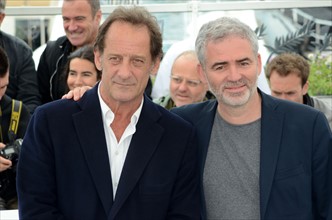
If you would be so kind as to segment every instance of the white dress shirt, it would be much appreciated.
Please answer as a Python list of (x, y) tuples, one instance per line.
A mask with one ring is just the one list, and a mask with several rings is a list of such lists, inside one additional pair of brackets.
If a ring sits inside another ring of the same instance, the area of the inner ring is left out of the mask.
[(113, 199), (115, 198), (116, 192), (124, 163), (129, 147), (132, 137), (136, 130), (136, 126), (142, 109), (144, 98), (143, 98), (141, 103), (139, 107), (132, 116), (130, 122), (124, 132), (119, 142), (118, 142), (114, 133), (110, 125), (114, 119), (114, 114), (111, 110), (106, 104), (101, 97), (99, 89), (98, 87), (98, 95), (101, 107), (104, 129), (106, 137), (106, 140), (111, 172), (113, 191)]

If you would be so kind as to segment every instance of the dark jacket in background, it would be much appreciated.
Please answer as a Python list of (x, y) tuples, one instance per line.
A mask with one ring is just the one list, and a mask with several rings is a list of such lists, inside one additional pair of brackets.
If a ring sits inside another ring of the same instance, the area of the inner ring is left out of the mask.
[(328, 101), (324, 102), (326, 101), (320, 99), (316, 97), (312, 97), (307, 94), (303, 96), (303, 103), (316, 109), (322, 112), (326, 117), (329, 123), (331, 130), (332, 128), (332, 100)]
[(41, 100), (43, 104), (54, 100), (61, 99), (62, 95), (64, 95), (66, 90), (66, 82), (63, 76), (64, 71), (63, 70), (67, 62), (67, 58), (73, 49), (72, 45), (66, 36), (62, 36), (55, 41), (49, 41), (44, 51), (41, 55), (37, 71), (38, 81), (39, 85), (39, 89), (41, 96)]
[(37, 74), (35, 69), (35, 65), (32, 56), (32, 50), (23, 40), (0, 31), (0, 46), (3, 47), (7, 54), (9, 59), (10, 65), (9, 80), (9, 84), (5, 93), (12, 98), (22, 101), (26, 106), (29, 110), (32, 113), (37, 106), (41, 104), (39, 91), (38, 87)]

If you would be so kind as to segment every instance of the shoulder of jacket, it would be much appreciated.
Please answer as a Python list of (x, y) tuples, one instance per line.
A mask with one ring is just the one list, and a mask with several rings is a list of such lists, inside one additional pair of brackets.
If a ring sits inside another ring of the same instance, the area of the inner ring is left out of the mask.
[(28, 44), (26, 42), (19, 38), (1, 31), (2, 39), (5, 43), (5, 45), (9, 45), (9, 47), (12, 47), (19, 48), (32, 51)]
[(47, 44), (47, 48), (50, 49), (58, 48), (61, 49), (67, 46), (67, 45), (71, 45), (69, 41), (66, 36), (61, 36), (63, 37), (60, 37), (56, 40), (52, 41), (48, 41)]

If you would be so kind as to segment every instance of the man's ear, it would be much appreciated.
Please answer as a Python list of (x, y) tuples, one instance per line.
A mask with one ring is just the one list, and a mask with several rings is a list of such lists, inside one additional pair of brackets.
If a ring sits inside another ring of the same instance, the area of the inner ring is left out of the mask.
[(5, 13), (0, 13), (0, 27), (5, 17)]
[(258, 52), (257, 61), (258, 75), (260, 75), (262, 71), (262, 65), (261, 56)]
[(200, 79), (204, 84), (208, 84), (207, 83), (206, 75), (202, 66), (199, 62), (197, 65), (197, 71)]
[(98, 24), (100, 24), (102, 18), (102, 14), (101, 10), (98, 10), (96, 13), (95, 17)]
[(161, 61), (160, 57), (157, 57), (154, 62), (150, 72), (150, 74), (156, 75), (159, 69)]
[(302, 95), (303, 95), (307, 94), (309, 87), (309, 81), (308, 81), (303, 85), (302, 90)]
[(102, 71), (102, 63), (101, 59), (102, 61), (102, 56), (99, 51), (100, 50), (95, 50), (94, 53), (94, 61), (96, 66), (99, 71)]

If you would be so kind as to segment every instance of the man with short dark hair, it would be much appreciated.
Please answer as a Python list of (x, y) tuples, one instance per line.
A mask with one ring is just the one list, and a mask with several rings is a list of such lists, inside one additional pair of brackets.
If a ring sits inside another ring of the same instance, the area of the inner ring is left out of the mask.
[(308, 62), (305, 58), (298, 54), (292, 53), (283, 53), (273, 58), (271, 62), (267, 66), (266, 75), (269, 81), (271, 90), (271, 95), (275, 97), (283, 99), (292, 101), (303, 104), (313, 107), (319, 110), (324, 113), (327, 118), (329, 122), (330, 128), (332, 128), (332, 99), (329, 103), (314, 97), (309, 96), (308, 91), (310, 84), (308, 80), (310, 72), (310, 66)]

